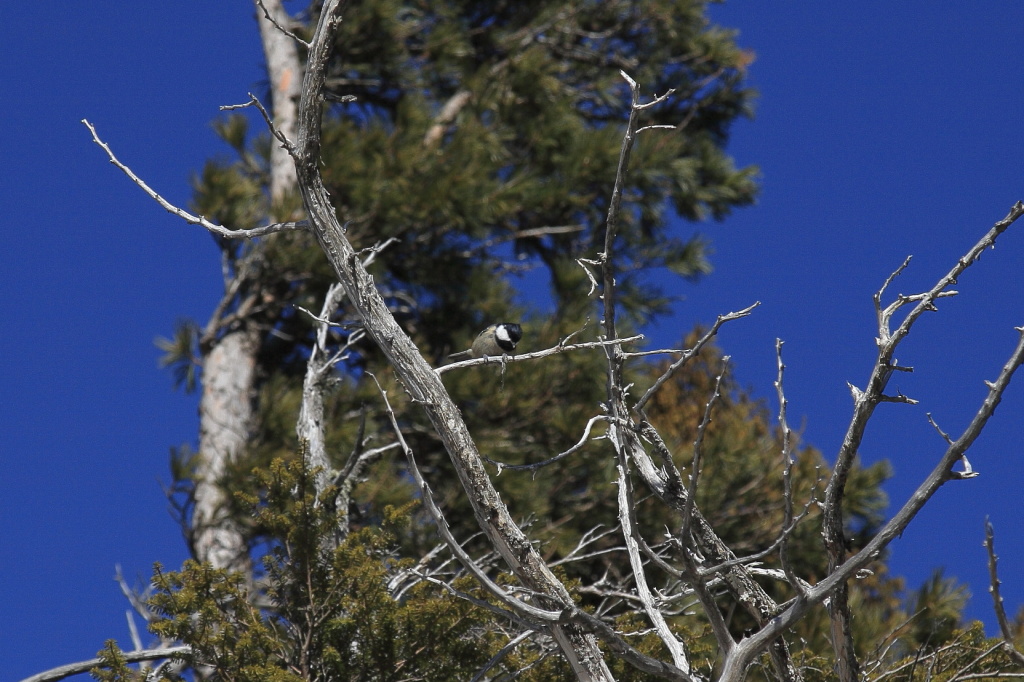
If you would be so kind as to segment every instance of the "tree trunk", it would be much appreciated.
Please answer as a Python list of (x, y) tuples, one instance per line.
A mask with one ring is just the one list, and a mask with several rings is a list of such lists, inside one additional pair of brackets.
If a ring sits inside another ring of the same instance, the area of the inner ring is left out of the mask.
[[(256, 357), (260, 346), (259, 334), (244, 328), (230, 331), (217, 340), (204, 358), (203, 391), (200, 406), (200, 461), (195, 492), (195, 505), (192, 521), (192, 547), (194, 555), (199, 561), (209, 561), (214, 567), (248, 570), (249, 562), (245, 539), (238, 524), (230, 518), (227, 497), (219, 481), (229, 466), (243, 451), (252, 431), (255, 408)], [(302, 73), (295, 42), (271, 22), (256, 2), (257, 18), (271, 85), (272, 109), (276, 128), (290, 139), (294, 138), (297, 105), (301, 86)], [(269, 192), (272, 205), (296, 190), (295, 164), (286, 150), (276, 143), (271, 150)], [(279, 26), (291, 22), (278, 0), (265, 0), (263, 4)], [(256, 244), (247, 258), (257, 257), (260, 246)]]
[[(484, 469), (481, 457), (458, 408), (447, 393), (437, 373), (430, 367), (406, 333), (399, 327), (357, 254), (345, 236), (319, 172), (320, 131), (325, 73), (331, 42), (340, 22), (344, 0), (328, 0), (325, 4), (310, 49), (300, 105), (296, 143), (296, 169), (305, 206), (315, 233), (345, 291), (350, 303), (362, 320), (366, 331), (388, 359), (397, 376), (414, 401), (423, 408), (447, 450), (482, 530), (524, 586), (537, 594), (537, 599), (545, 606), (571, 610), (574, 605), (571, 595), (546, 564), (534, 546), (512, 518)], [(613, 681), (594, 636), (573, 623), (558, 622), (548, 625), (548, 633), (556, 641), (577, 679), (589, 681)]]
[(195, 558), (200, 561), (208, 561), (215, 567), (242, 570), (248, 568), (248, 554), (246, 544), (238, 526), (227, 513), (227, 498), (219, 482), (230, 464), (243, 452), (251, 430), (253, 413), (255, 358), (258, 341), (250, 331), (238, 330), (229, 332), (216, 343), (204, 360), (203, 389), (200, 405), (200, 464), (195, 491), (195, 506), (192, 521), (192, 547)]
[[(271, 89), (273, 119), (275, 127), (288, 139), (294, 141), (295, 137), (297, 108), (301, 91), (302, 70), (298, 55), (295, 39), (285, 34), (279, 27), (285, 27), (290, 21), (279, 0), (263, 0), (263, 5), (275, 22), (270, 21), (257, 2), (256, 7), (257, 18)], [(297, 180), (294, 162), (290, 155), (279, 143), (274, 143), (271, 150), (271, 173), (270, 192), (272, 201), (276, 202), (288, 193), (296, 190)]]

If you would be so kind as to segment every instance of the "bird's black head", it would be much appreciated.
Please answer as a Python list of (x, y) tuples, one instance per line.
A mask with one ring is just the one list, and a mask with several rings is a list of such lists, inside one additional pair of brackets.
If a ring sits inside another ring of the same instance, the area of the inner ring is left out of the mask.
[(522, 329), (520, 325), (516, 323), (501, 323), (496, 326), (495, 333), (495, 339), (497, 343), (503, 350), (508, 351), (514, 350), (517, 344), (522, 339)]
[(509, 323), (500, 323), (499, 326), (504, 328), (512, 341), (518, 343), (522, 337), (522, 329), (520, 325), (516, 323)]

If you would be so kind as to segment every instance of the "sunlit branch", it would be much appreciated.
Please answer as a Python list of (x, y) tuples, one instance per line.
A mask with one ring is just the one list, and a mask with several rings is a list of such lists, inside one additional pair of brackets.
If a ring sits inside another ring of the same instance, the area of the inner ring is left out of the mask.
[(642, 412), (643, 408), (659, 388), (666, 382), (687, 362), (697, 355), (704, 346), (714, 337), (725, 322), (742, 318), (750, 315), (755, 308), (759, 306), (760, 302), (755, 303), (741, 310), (718, 316), (714, 324), (698, 341), (693, 347), (683, 352), (683, 356), (674, 362), (655, 382), (637, 402), (633, 409), (638, 412)]
[(1020, 665), (1024, 665), (1024, 655), (1014, 646), (1014, 639), (1005, 610), (1000, 590), (1001, 582), (998, 577), (997, 567), (998, 557), (995, 553), (994, 544), (994, 529), (990, 520), (986, 518), (985, 527), (985, 536), (984, 545), (987, 551), (990, 582), (990, 592), (992, 596), (993, 605), (1003, 640), (1003, 649)]
[[(102, 659), (95, 658), (89, 660), (60, 666), (24, 679), (20, 682), (55, 682), (76, 675), (82, 674), (102, 665)], [(191, 646), (184, 646), (169, 647), (129, 652), (121, 652), (121, 655), (127, 663), (131, 663), (164, 659), (175, 656), (191, 653)]]
[(599, 348), (625, 344), (643, 340), (643, 335), (636, 335), (619, 339), (569, 344), (561, 343), (548, 349), (527, 353), (497, 357), (484, 357), (454, 362), (434, 369), (439, 375), (452, 370), (488, 364), (500, 364), (544, 358), (564, 352), (583, 349)]
[[(993, 247), (998, 237), (1024, 212), (1024, 202), (1017, 202), (1006, 217), (997, 223), (927, 292), (907, 296), (899, 295), (895, 302), (884, 308), (881, 303), (882, 294), (909, 263), (909, 258), (889, 276), (873, 298), (878, 322), (878, 355), (865, 389), (850, 386), (854, 399), (854, 411), (826, 489), (823, 507), (823, 536), (829, 559), (829, 572), (835, 576), (840, 566), (847, 565), (844, 535), (843, 508), (846, 484), (868, 422), (879, 404), (885, 402), (913, 402), (904, 396), (887, 396), (884, 392), (893, 371), (909, 371), (895, 361), (895, 352), (899, 344), (909, 333), (914, 324), (924, 312), (936, 310), (935, 301), (939, 298), (956, 294), (949, 289), (966, 269), (979, 259), (984, 250)], [(833, 643), (839, 663), (839, 675), (842, 682), (852, 682), (859, 674), (856, 658), (845, 582), (838, 582), (829, 603)], [(889, 329), (892, 315), (900, 308), (911, 303), (916, 303), (894, 332)], [(949, 476), (948, 467), (943, 476)]]
[(803, 581), (798, 579), (790, 562), (787, 550), (789, 534), (786, 530), (795, 527), (793, 516), (793, 486), (792, 475), (794, 460), (792, 449), (792, 433), (787, 421), (786, 415), (788, 402), (786, 398), (783, 383), (785, 366), (782, 355), (783, 340), (776, 338), (777, 378), (775, 383), (779, 404), (778, 422), (782, 438), (784, 512), (783, 525), (784, 531), (779, 539), (779, 552), (780, 562), (790, 583), (799, 593), (803, 594)]
[(263, 10), (264, 14), (268, 21), (283, 34), (291, 38), (301, 45), (306, 49), (310, 49), (310, 43), (300, 38), (295, 34), (284, 27), (273, 17), (265, 6), (263, 0), (256, 0), (257, 5)]
[[(251, 107), (256, 107), (260, 113), (272, 135), (280, 142), (282, 147), (289, 152), (290, 155), (294, 155), (294, 144), (274, 124), (271, 116), (264, 106), (254, 94), (249, 92), (250, 101), (245, 103), (236, 105), (226, 105), (219, 107), (221, 111), (229, 111)], [(273, 22), (268, 13), (267, 17)]]
[(251, 239), (265, 236), (279, 232), (308, 230), (310, 225), (308, 221), (296, 221), (271, 224), (255, 228), (242, 230), (233, 230), (212, 222), (203, 217), (194, 215), (172, 204), (155, 191), (128, 167), (117, 159), (108, 145), (100, 139), (93, 125), (83, 118), (82, 123), (90, 130), (94, 142), (105, 151), (111, 163), (117, 167), (148, 195), (167, 211), (182, 219), (189, 224), (198, 225), (217, 235), (227, 238), (238, 238)]
[(546, 460), (537, 463), (515, 465), (497, 461), (485, 456), (484, 460), (498, 467), (499, 475), (504, 469), (515, 471), (537, 470), (557, 462), (569, 456), (584, 447), (590, 439), (590, 434), (595, 423), (599, 421), (607, 421), (608, 418), (604, 416), (595, 416), (590, 419), (585, 427), (584, 434), (576, 444), (567, 450)]
[(640, 536), (636, 518), (636, 503), (633, 495), (632, 482), (627, 466), (627, 457), (620, 456), (617, 468), (618, 474), (618, 497), (619, 517), (623, 536), (628, 553), (637, 595), (647, 616), (672, 658), (674, 665), (686, 672), (690, 672), (690, 665), (683, 645), (668, 626), (663, 614), (655, 603), (646, 576), (643, 562), (640, 556), (638, 540)]

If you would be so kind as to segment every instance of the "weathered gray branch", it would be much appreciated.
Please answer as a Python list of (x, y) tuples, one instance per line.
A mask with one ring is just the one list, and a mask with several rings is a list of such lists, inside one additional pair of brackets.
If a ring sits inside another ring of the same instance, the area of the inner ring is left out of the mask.
[[(610, 417), (609, 436), (616, 450), (619, 492), (619, 518), (627, 548), (638, 595), (651, 622), (668, 649), (675, 665), (688, 674), (690, 665), (682, 646), (669, 629), (662, 614), (655, 605), (647, 584), (639, 554), (637, 540), (634, 536), (635, 522), (631, 489), (629, 451), (622, 434), (630, 432), (621, 422), (630, 419), (624, 403), (626, 392), (623, 376), (624, 359), (620, 345), (606, 345), (608, 406)], [(616, 299), (614, 262), (612, 251), (618, 228), (618, 220), (626, 174), (636, 134), (641, 106), (637, 84), (623, 71), (622, 76), (630, 85), (632, 97), (630, 112), (621, 148), (618, 166), (606, 220), (604, 250), (597, 259), (601, 266), (604, 312), (603, 327), (606, 338), (616, 339)]]
[[(338, 283), (328, 289), (316, 327), (316, 333), (313, 346), (310, 351), (303, 383), (302, 397), (299, 415), (296, 424), (296, 430), (299, 441), (306, 443), (307, 458), (311, 467), (316, 468), (315, 486), (318, 499), (330, 482), (330, 462), (326, 450), (324, 420), (324, 395), (333, 365), (341, 358), (340, 354), (328, 355), (327, 340), (330, 327), (329, 319), (344, 298), (344, 291)], [(341, 535), (347, 534), (347, 528), (341, 528)], [(350, 338), (349, 345), (357, 339)]]
[(489, 457), (484, 457), (485, 461), (498, 467), (499, 473), (503, 470), (520, 471), (536, 470), (553, 464), (576, 452), (586, 445), (590, 438), (591, 432), (595, 423), (602, 421), (607, 420), (607, 417), (601, 416), (596, 416), (589, 419), (583, 434), (577, 443), (568, 449), (554, 456), (542, 461), (529, 464), (512, 465), (497, 461)]
[(1001, 582), (998, 577), (997, 566), (998, 559), (994, 547), (994, 530), (990, 520), (986, 518), (985, 527), (985, 536), (984, 545), (987, 551), (990, 580), (990, 591), (993, 601), (994, 609), (1000, 629), (1003, 640), (1002, 644), (1005, 651), (1020, 665), (1024, 665), (1024, 655), (1016, 648), (1004, 606), (1000, 590)]
[[(737, 682), (742, 679), (744, 671), (764, 646), (803, 617), (812, 606), (834, 597), (837, 587), (844, 585), (860, 570), (879, 557), (888, 544), (901, 535), (913, 519), (941, 486), (948, 482), (963, 479), (953, 469), (978, 437), (993, 414), (1013, 376), (1024, 360), (1024, 327), (1016, 327), (1019, 339), (995, 381), (985, 381), (988, 392), (972, 419), (960, 436), (950, 444), (932, 471), (897, 512), (862, 549), (831, 570), (826, 578), (800, 595), (783, 611), (761, 630), (739, 643), (733, 656), (725, 662), (721, 678), (722, 682)], [(962, 258), (952, 272), (957, 274), (977, 259), (983, 249), (989, 247), (999, 235), (1024, 213), (1024, 203), (1018, 202), (1005, 219), (999, 221), (985, 237)], [(938, 283), (946, 287), (951, 282), (948, 275)], [(929, 293), (935, 298), (941, 290), (938, 286)], [(862, 408), (858, 402), (856, 421)], [(863, 434), (863, 423), (858, 436)], [(905, 337), (905, 330), (899, 338)]]
[[(852, 387), (855, 399), (854, 412), (826, 489), (823, 510), (823, 536), (829, 559), (829, 573), (833, 575), (846, 559), (843, 517), (843, 504), (847, 479), (863, 438), (867, 424), (879, 403), (891, 401), (885, 396), (885, 389), (893, 372), (908, 369), (896, 365), (894, 359), (896, 349), (922, 314), (935, 309), (935, 301), (939, 298), (956, 294), (948, 290), (968, 267), (978, 260), (983, 252), (994, 245), (997, 239), (1024, 211), (1024, 203), (1018, 202), (1004, 219), (999, 221), (927, 292), (910, 296), (899, 295), (894, 303), (885, 308), (881, 307), (881, 298), (885, 290), (909, 263), (909, 258), (888, 278), (874, 298), (879, 327), (877, 340), (878, 355), (865, 389), (861, 391)], [(859, 673), (852, 637), (846, 582), (838, 582), (829, 603), (832, 638), (839, 665), (839, 675), (842, 682), (855, 682)], [(911, 303), (916, 303), (895, 331), (890, 330), (891, 316), (900, 308)]]
[[(481, 458), (457, 407), (448, 395), (439, 377), (394, 319), (343, 231), (319, 174), (320, 130), (324, 100), (324, 79), (331, 46), (342, 19), (343, 1), (329, 0), (324, 5), (310, 46), (299, 108), (295, 152), (297, 177), (312, 229), (369, 336), (380, 348), (411, 397), (425, 411), (447, 450), (481, 527), (517, 577), (528, 588), (542, 595), (557, 609), (573, 607), (572, 596), (546, 565), (534, 546), (513, 520), (486, 473)], [(611, 675), (603, 660), (595, 638), (575, 623), (553, 623), (548, 628), (578, 678), (592, 680), (611, 680)]]
[(639, 549), (641, 539), (635, 513), (636, 503), (633, 493), (631, 476), (626, 464), (626, 458), (619, 458), (617, 473), (619, 518), (635, 584), (635, 588), (643, 609), (669, 653), (675, 666), (686, 673), (690, 673), (690, 664), (683, 645), (671, 630), (655, 600), (647, 581), (644, 566)]
[(308, 229), (309, 225), (308, 221), (296, 221), (276, 223), (250, 229), (231, 229), (215, 223), (201, 216), (194, 215), (172, 204), (150, 187), (127, 166), (117, 159), (107, 143), (100, 139), (93, 125), (87, 120), (83, 118), (82, 122), (91, 132), (94, 142), (106, 152), (111, 163), (117, 167), (148, 195), (167, 211), (179, 217), (189, 224), (198, 225), (217, 235), (228, 238), (238, 238), (251, 239), (266, 236), (273, 233)]
[(604, 348), (609, 346), (625, 344), (643, 340), (644, 335), (635, 335), (626, 338), (567, 344), (563, 342), (550, 348), (530, 353), (524, 353), (499, 357), (484, 357), (455, 362), (439, 367), (435, 370), (439, 375), (452, 370), (487, 364), (500, 364), (539, 359), (565, 352), (583, 349)]
[[(697, 345), (671, 366), (632, 409), (643, 419), (640, 425), (634, 425), (626, 404), (626, 390), (623, 372), (625, 357), (620, 348), (613, 346), (606, 348), (607, 366), (608, 406), (611, 419), (609, 434), (621, 463), (632, 459), (640, 476), (651, 491), (678, 513), (692, 515), (693, 535), (703, 556), (715, 564), (736, 558), (734, 554), (717, 535), (698, 510), (690, 505), (681, 478), (656, 431), (643, 417), (643, 405), (665, 381), (688, 360), (692, 358), (727, 320), (748, 315), (758, 303), (744, 310), (720, 317), (714, 326)], [(615, 274), (612, 254), (626, 172), (635, 139), (639, 112), (661, 100), (657, 98), (650, 103), (640, 104), (639, 88), (634, 80), (622, 73), (630, 88), (632, 96), (631, 112), (623, 142), (607, 219), (604, 250), (592, 264), (598, 265), (601, 271), (604, 312), (602, 323), (606, 338), (616, 338), (615, 309)], [(763, 627), (777, 614), (778, 606), (746, 571), (743, 566), (734, 566), (723, 576), (730, 592), (756, 620)], [(792, 661), (787, 646), (781, 637), (776, 636), (771, 651), (774, 668), (783, 680), (794, 681), (802, 678)], [(638, 432), (643, 432), (662, 453), (663, 468), (656, 467), (638, 438)], [(690, 538), (680, 538), (685, 548)]]
[(782, 355), (783, 341), (776, 338), (777, 376), (775, 386), (779, 402), (778, 421), (782, 439), (784, 514), (783, 519), (783, 531), (779, 539), (779, 559), (788, 580), (795, 591), (802, 594), (804, 590), (804, 582), (796, 576), (788, 555), (787, 548), (790, 531), (795, 527), (793, 497), (792, 474), (794, 462), (792, 450), (792, 433), (787, 421), (787, 402), (783, 383), (785, 367)]
[[(759, 301), (741, 310), (718, 316), (714, 324), (697, 342), (692, 348), (682, 351), (682, 356), (673, 363), (655, 382), (637, 402), (633, 409), (642, 414), (643, 408), (660, 387), (674, 375), (676, 371), (696, 356), (705, 345), (715, 336), (725, 322), (743, 318), (749, 315), (760, 305)], [(643, 355), (648, 353), (634, 354)]]
[[(24, 679), (20, 682), (55, 682), (76, 675), (86, 673), (102, 664), (102, 660), (97, 658), (60, 666)], [(182, 646), (161, 648), (121, 653), (125, 660), (130, 663), (163, 659), (177, 655), (191, 652), (191, 646)]]

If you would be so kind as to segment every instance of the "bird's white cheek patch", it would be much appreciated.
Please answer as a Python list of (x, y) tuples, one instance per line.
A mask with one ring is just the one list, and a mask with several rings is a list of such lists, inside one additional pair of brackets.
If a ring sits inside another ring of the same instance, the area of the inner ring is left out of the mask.
[(499, 341), (511, 343), (511, 339), (506, 328), (504, 327), (498, 327), (495, 334), (496, 337)]

